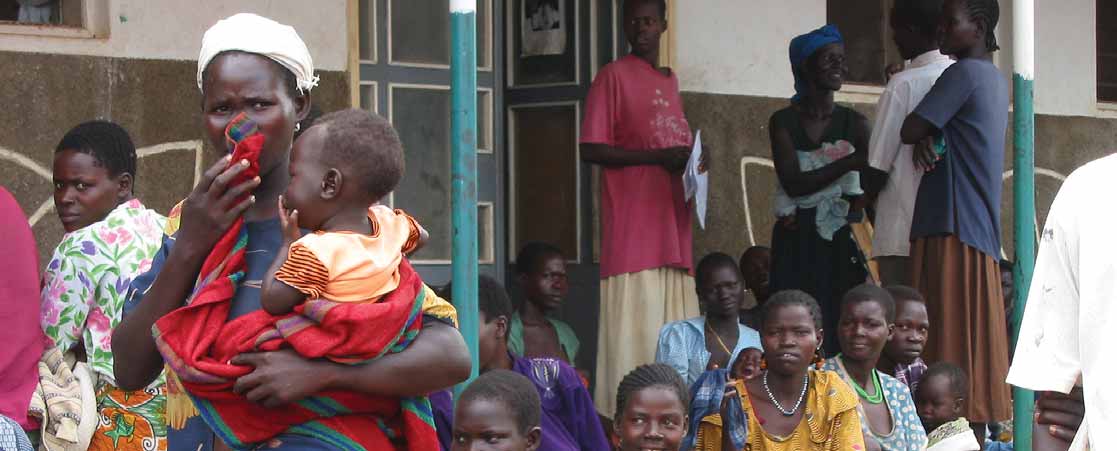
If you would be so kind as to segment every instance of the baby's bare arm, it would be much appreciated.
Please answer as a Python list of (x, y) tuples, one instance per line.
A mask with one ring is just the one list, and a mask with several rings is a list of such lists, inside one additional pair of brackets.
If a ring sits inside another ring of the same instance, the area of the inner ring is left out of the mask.
[(273, 315), (283, 315), (291, 312), (295, 306), (305, 301), (306, 297), (303, 293), (281, 281), (276, 279), (276, 274), (286, 261), (289, 253), (290, 244), (288, 244), (280, 248), (274, 261), (268, 270), (262, 283), (261, 298), (261, 303), (264, 310)]

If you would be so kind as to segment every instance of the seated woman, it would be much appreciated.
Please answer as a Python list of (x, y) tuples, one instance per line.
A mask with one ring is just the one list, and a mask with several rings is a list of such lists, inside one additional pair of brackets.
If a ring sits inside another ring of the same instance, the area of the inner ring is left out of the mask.
[(771, 267), (771, 249), (765, 246), (751, 246), (740, 256), (739, 267), (744, 281), (746, 293), (750, 294), (755, 303), (751, 303), (747, 298), (742, 303), (739, 316), (740, 322), (754, 329), (759, 329), (759, 316), (761, 308), (770, 295), (769, 288), (769, 283)]
[(121, 321), (126, 289), (132, 279), (147, 271), (160, 246), (165, 218), (142, 204), (133, 194), (137, 172), (135, 147), (127, 132), (117, 124), (105, 121), (91, 121), (76, 126), (65, 135), (55, 150), (53, 170), (55, 208), (66, 233), (45, 269), (41, 294), (41, 326), (44, 333), (63, 351), (72, 350), (87, 362), (98, 379), (96, 389), (101, 419), (89, 449), (140, 449), (142, 442), (154, 443), (153, 449), (164, 449), (166, 435), (164, 423), (165, 399), (162, 379), (157, 379), (145, 390), (127, 390), (117, 387), (110, 333)]
[[(11, 435), (17, 438), (23, 430), (34, 436), (38, 435), (38, 422), (28, 415), (28, 408), (34, 391), (39, 381), (37, 365), (44, 350), (44, 338), (38, 322), (40, 316), (38, 254), (35, 239), (26, 217), (16, 200), (7, 190), (0, 186), (0, 236), (4, 237), (4, 256), (0, 261), (0, 288), (4, 325), (0, 332), (0, 340), (4, 345), (0, 350), (0, 407), (0, 415), (14, 422), (18, 427), (12, 428)], [(0, 436), (0, 443), (6, 443)]]
[[(805, 291), (818, 301), (822, 310), (827, 356), (837, 352), (836, 327), (839, 315), (838, 302), (845, 291), (867, 280), (867, 260), (851, 236), (850, 219), (860, 214), (857, 191), (847, 176), (866, 166), (870, 132), (866, 118), (852, 109), (834, 104), (834, 93), (841, 89), (845, 70), (845, 54), (841, 35), (835, 26), (830, 25), (792, 39), (790, 51), (796, 93), (789, 106), (774, 113), (769, 122), (770, 138), (779, 191), (790, 197), (790, 202), (778, 211), (772, 238), (771, 291), (795, 289)], [(804, 164), (804, 155), (835, 148), (842, 152), (835, 152), (825, 165)]]
[(518, 309), (510, 318), (508, 340), (509, 351), (518, 356), (560, 358), (573, 366), (580, 346), (579, 340), (569, 325), (553, 316), (562, 306), (568, 291), (565, 257), (557, 247), (542, 242), (533, 242), (525, 245), (517, 255), (516, 264), (517, 277), (523, 291), (524, 298)]
[(696, 289), (699, 300), (703, 304), (704, 316), (668, 323), (660, 329), (655, 362), (667, 364), (680, 373), (689, 388), (706, 370), (717, 368), (727, 369), (745, 349), (753, 349), (753, 359), (760, 359), (760, 336), (756, 330), (739, 323), (738, 316), (743, 293), (741, 275), (734, 258), (719, 252), (707, 255), (698, 263), (696, 273)]
[[(857, 404), (857, 395), (833, 372), (811, 370), (812, 365), (821, 364), (820, 348), (823, 334), (820, 308), (813, 298), (801, 291), (784, 291), (773, 294), (764, 306), (761, 318), (761, 337), (764, 348), (763, 373), (749, 381), (731, 380), (722, 412), (702, 419), (697, 432), (696, 451), (716, 451), (735, 449), (804, 451), (865, 450)], [(736, 438), (732, 431), (739, 431), (740, 427), (723, 427), (723, 418), (742, 418), (731, 413), (734, 403), (739, 404), (746, 420), (746, 436)]]
[[(516, 356), (510, 352), (508, 345), (508, 319), (512, 314), (511, 302), (504, 288), (495, 280), (487, 276), (480, 276), (478, 288), (478, 306), (480, 313), (480, 329), (478, 337), (479, 355), (479, 370), (482, 374), (492, 370), (510, 370), (525, 376), (535, 384), (542, 401), (542, 436), (539, 451), (557, 450), (608, 451), (610, 447), (588, 391), (572, 367), (559, 359), (532, 359)], [(449, 424), (454, 415), (446, 399), (447, 393), (432, 397), (436, 424)], [(449, 441), (449, 431), (438, 430), (440, 441), (446, 449)], [(453, 285), (447, 285), (443, 290), (443, 294), (448, 300)], [(544, 361), (554, 362), (549, 368)]]
[(916, 411), (912, 396), (907, 386), (895, 378), (876, 369), (883, 349), (892, 334), (892, 323), (895, 317), (895, 304), (889, 292), (877, 286), (866, 284), (854, 288), (842, 298), (838, 335), (842, 352), (836, 356), (827, 360), (823, 369), (835, 372), (858, 394), (862, 430), (870, 448), (877, 446), (884, 451), (917, 451), (925, 448), (927, 437)]
[(926, 304), (922, 295), (912, 287), (899, 285), (884, 287), (892, 296), (896, 304), (893, 332), (884, 349), (877, 366), (878, 370), (890, 375), (908, 386), (909, 390), (914, 394), (922, 377), (928, 366), (921, 357), (927, 342), (930, 327)]

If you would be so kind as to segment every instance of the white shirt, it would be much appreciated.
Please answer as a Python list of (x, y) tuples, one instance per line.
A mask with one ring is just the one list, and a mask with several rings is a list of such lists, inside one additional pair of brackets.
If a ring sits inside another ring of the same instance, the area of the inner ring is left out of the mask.
[(923, 54), (910, 61), (905, 69), (892, 77), (878, 101), (875, 120), (869, 145), (869, 165), (889, 174), (886, 184), (879, 195), (876, 205), (876, 221), (874, 225), (873, 256), (908, 256), (910, 251), (910, 231), (915, 202), (919, 184), (923, 171), (915, 167), (911, 154), (912, 146), (902, 144), (900, 133), (904, 120), (918, 105), (934, 85), (939, 77), (954, 61), (935, 50)]
[(1085, 402), (1085, 419), (1071, 450), (1083, 450), (1087, 439), (1092, 449), (1109, 450), (1117, 448), (1117, 390), (1112, 389), (1112, 379), (1117, 370), (1112, 346), (1117, 336), (1117, 259), (1113, 256), (1117, 250), (1117, 210), (1100, 199), (1117, 191), (1117, 154), (1087, 164), (1071, 174), (1062, 186), (1051, 207), (1043, 233), (1014, 359), (1007, 381), (1015, 386), (1038, 391), (1070, 392), (1081, 376)]

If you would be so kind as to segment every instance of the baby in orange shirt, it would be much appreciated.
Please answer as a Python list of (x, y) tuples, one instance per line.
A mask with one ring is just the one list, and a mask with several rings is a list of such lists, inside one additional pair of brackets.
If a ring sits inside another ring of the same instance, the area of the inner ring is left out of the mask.
[[(392, 125), (383, 118), (362, 110), (350, 109), (325, 115), (297, 139), (291, 151), (289, 186), (278, 202), (284, 242), (262, 285), (261, 302), (263, 309), (273, 315), (285, 315), (308, 299), (323, 299), (341, 303), (374, 302), (397, 288), (400, 281), (399, 267), (404, 255), (416, 251), (428, 237), (424, 229), (408, 214), (377, 204), (400, 183), (404, 170), (402, 143)], [(299, 227), (315, 231), (303, 237)]]

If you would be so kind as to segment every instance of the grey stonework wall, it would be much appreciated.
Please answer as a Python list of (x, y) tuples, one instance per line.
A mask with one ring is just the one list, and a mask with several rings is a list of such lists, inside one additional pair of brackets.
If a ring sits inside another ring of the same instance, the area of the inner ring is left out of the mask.
[[(113, 120), (128, 130), (141, 153), (136, 188), (137, 195), (147, 206), (164, 214), (192, 188), (198, 155), (206, 163), (212, 162), (215, 154), (207, 147), (201, 128), (200, 95), (195, 83), (196, 62), (189, 61), (148, 60), (8, 52), (0, 52), (0, 98), (4, 107), (0, 111), (0, 184), (13, 193), (26, 214), (31, 218), (43, 265), (64, 233), (51, 205), (52, 187), (50, 173), (54, 147), (69, 128), (83, 121), (94, 119)], [(321, 72), (321, 85), (313, 91), (313, 102), (326, 112), (349, 106), (348, 75), (344, 72)]]
[[(771, 164), (771, 154), (767, 127), (769, 115), (788, 104), (787, 99), (684, 92), (685, 110), (692, 129), (701, 130), (703, 143), (712, 149), (709, 208), (706, 230), (701, 230), (695, 221), (695, 260), (710, 252), (721, 251), (736, 256), (753, 244), (769, 245), (774, 220), (771, 203), (776, 180)], [(1036, 119), (1036, 188), (1038, 224), (1042, 227), (1049, 207), (1063, 179), (1076, 168), (1088, 162), (1117, 151), (1117, 120), (1082, 117), (1038, 115)], [(1005, 162), (1006, 178), (1002, 203), (1002, 244), (1009, 259), (1014, 255), (1012, 237), (1012, 166), (1011, 127)], [(855, 104), (850, 106), (873, 118), (874, 104)]]

